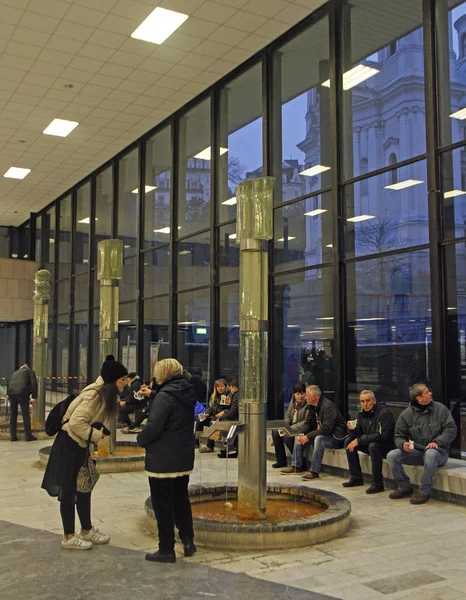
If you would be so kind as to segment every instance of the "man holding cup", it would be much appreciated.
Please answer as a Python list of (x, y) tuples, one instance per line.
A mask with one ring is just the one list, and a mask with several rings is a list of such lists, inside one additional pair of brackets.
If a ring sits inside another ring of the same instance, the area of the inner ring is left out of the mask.
[(424, 465), (424, 469), (419, 490), (410, 500), (411, 504), (423, 504), (429, 499), (432, 487), (433, 478), (437, 469), (447, 463), (451, 443), (456, 439), (457, 428), (449, 409), (441, 403), (433, 401), (432, 393), (424, 383), (417, 383), (409, 388), (411, 401), (409, 405), (401, 414), (396, 424), (395, 437), (395, 448), (387, 456), (397, 487), (388, 497), (392, 499), (399, 499), (413, 495), (413, 490), (410, 480), (403, 468), (403, 464), (416, 465)]
[(345, 439), (345, 445), (350, 474), (350, 480), (342, 484), (345, 487), (363, 486), (364, 482), (358, 452), (358, 450), (370, 456), (372, 467), (372, 483), (365, 493), (374, 494), (384, 491), (383, 477), (382, 472), (383, 460), (391, 450), (395, 448), (393, 441), (395, 426), (395, 420), (391, 412), (384, 403), (377, 402), (375, 395), (371, 390), (363, 390), (360, 394), (360, 404), (362, 409), (356, 420), (347, 422), (349, 436)]

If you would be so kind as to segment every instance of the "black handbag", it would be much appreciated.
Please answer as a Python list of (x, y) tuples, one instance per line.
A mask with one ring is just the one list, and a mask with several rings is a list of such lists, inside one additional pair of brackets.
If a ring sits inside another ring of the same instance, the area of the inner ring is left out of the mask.
[(87, 443), (85, 457), (83, 464), (80, 469), (77, 476), (77, 484), (76, 486), (77, 492), (84, 493), (91, 493), (97, 482), (100, 477), (100, 474), (97, 469), (96, 464), (96, 460), (90, 456), (90, 447), (92, 435), (92, 427)]

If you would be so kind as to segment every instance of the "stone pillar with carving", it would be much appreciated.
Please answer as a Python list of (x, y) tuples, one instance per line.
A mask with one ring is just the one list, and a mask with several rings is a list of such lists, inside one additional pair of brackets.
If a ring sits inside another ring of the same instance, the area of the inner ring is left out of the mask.
[[(98, 264), (97, 277), (100, 283), (100, 307), (99, 330), (100, 363), (104, 362), (107, 355), (113, 355), (118, 359), (118, 329), (119, 295), (118, 281), (123, 278), (123, 241), (115, 239), (108, 239), (98, 242)], [(116, 417), (111, 430), (109, 449), (110, 454), (114, 454), (116, 450)]]
[(235, 192), (238, 204), (237, 227), (237, 241), (240, 245), (240, 331), (239, 376), (240, 387), (239, 420), (245, 424), (245, 432), (238, 437), (238, 500), (240, 512), (256, 519), (265, 518), (266, 514), (266, 428), (268, 337), (268, 250), (267, 243), (273, 236), (272, 205), (274, 177), (263, 177), (245, 181), (238, 185)]
[(38, 392), (36, 401), (33, 405), (32, 410), (32, 424), (34, 429), (42, 429), (45, 425), (45, 378), (47, 374), (48, 329), (49, 313), (49, 305), (51, 286), (50, 282), (51, 278), (51, 273), (47, 270), (43, 269), (36, 272), (34, 276), (34, 291), (33, 300), (34, 304), (33, 327), (33, 362), (32, 366), (35, 372), (38, 382)]

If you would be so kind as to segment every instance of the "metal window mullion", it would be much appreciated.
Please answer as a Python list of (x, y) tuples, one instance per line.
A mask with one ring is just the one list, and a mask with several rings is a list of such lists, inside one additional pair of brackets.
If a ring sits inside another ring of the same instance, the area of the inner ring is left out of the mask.
[(171, 297), (169, 304), (169, 334), (171, 353), (173, 357), (177, 357), (177, 315), (178, 311), (177, 302), (177, 264), (175, 234), (177, 223), (177, 208), (179, 183), (178, 179), (179, 141), (179, 119), (173, 118), (171, 124), (171, 183), (170, 206), (170, 240), (169, 244), (170, 248), (169, 275), (169, 293)]
[(138, 197), (139, 201), (138, 212), (137, 243), (138, 252), (137, 269), (137, 292), (136, 319), (137, 327), (136, 332), (137, 372), (143, 373), (144, 365), (144, 307), (143, 303), (144, 291), (144, 256), (142, 253), (144, 246), (145, 224), (144, 216), (145, 214), (145, 178), (146, 156), (146, 142), (141, 142), (139, 146), (138, 164), (139, 166), (139, 192)]
[[(76, 366), (76, 345), (75, 340), (76, 336), (75, 327), (75, 276), (76, 270), (75, 266), (76, 256), (76, 237), (77, 193), (77, 188), (74, 188), (71, 195), (71, 220), (70, 243), (70, 269), (69, 273), (70, 283), (69, 312), (69, 341), (68, 364), (68, 377), (72, 377)], [(68, 393), (72, 392), (71, 380), (68, 378)]]
[(211, 357), (210, 366), (210, 381), (214, 381), (219, 373), (219, 356), (220, 352), (219, 343), (220, 310), (219, 303), (220, 297), (218, 287), (218, 246), (217, 211), (219, 176), (220, 138), (220, 119), (224, 118), (228, 119), (228, 114), (220, 114), (221, 88), (215, 87), (211, 95), (210, 115), (211, 137), (211, 152), (210, 203), (210, 313), (210, 353)]
[(87, 383), (90, 383), (92, 379), (93, 363), (93, 340), (94, 318), (94, 291), (93, 278), (94, 272), (92, 266), (97, 263), (95, 260), (97, 252), (96, 241), (96, 226), (95, 222), (96, 212), (97, 180), (97, 175), (95, 174), (91, 177), (90, 184), (90, 217), (89, 252), (88, 263), (89, 267), (88, 272), (88, 317), (87, 321), (88, 325), (87, 334)]

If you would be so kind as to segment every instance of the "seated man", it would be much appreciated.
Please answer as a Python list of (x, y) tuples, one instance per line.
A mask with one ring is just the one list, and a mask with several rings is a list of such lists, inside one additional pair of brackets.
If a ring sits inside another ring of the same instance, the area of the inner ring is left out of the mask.
[(388, 496), (392, 499), (398, 499), (412, 495), (413, 491), (410, 480), (403, 468), (403, 464), (416, 465), (424, 465), (424, 469), (419, 490), (409, 501), (413, 504), (423, 504), (429, 499), (432, 487), (433, 478), (437, 469), (447, 463), (450, 446), (456, 436), (457, 428), (452, 416), (447, 407), (440, 403), (433, 401), (431, 392), (425, 384), (419, 383), (412, 385), (409, 390), (411, 401), (408, 407), (401, 413), (396, 424), (395, 437), (396, 449), (391, 451), (387, 457), (398, 488)]
[[(305, 420), (309, 407), (306, 401), (306, 388), (304, 383), (299, 382), (294, 385), (293, 392), (293, 396), (290, 402), (284, 419), (288, 426), (293, 426), (296, 432), (302, 432), (306, 429)], [(278, 430), (272, 430), (272, 437), (275, 450), (276, 462), (271, 466), (274, 468), (282, 468), (287, 466), (285, 446), (292, 452), (294, 447), (295, 437), (284, 433)]]
[(364, 485), (358, 450), (370, 456), (372, 465), (372, 484), (366, 491), (367, 495), (384, 491), (383, 477), (382, 472), (383, 460), (387, 455), (389, 451), (395, 448), (393, 441), (395, 426), (395, 420), (391, 412), (385, 404), (377, 401), (374, 393), (370, 390), (363, 390), (360, 395), (361, 411), (358, 415), (356, 422), (348, 421), (349, 436), (345, 440), (346, 451), (350, 474), (350, 480), (342, 484), (344, 488)]
[[(313, 450), (310, 471), (304, 475), (302, 479), (309, 480), (319, 478), (325, 448), (342, 448), (346, 435), (346, 423), (334, 403), (321, 395), (319, 386), (311, 385), (306, 387), (306, 401), (315, 410), (309, 410), (306, 418), (307, 434), (303, 433), (298, 436), (293, 451), (291, 466), (281, 471), (282, 474), (301, 473), (304, 469), (304, 458), (306, 446), (313, 445)], [(313, 429), (313, 421), (315, 417), (317, 425)]]
[(141, 379), (135, 371), (128, 374), (128, 385), (122, 393), (121, 395), (120, 406), (118, 414), (118, 427), (121, 428), (131, 425), (129, 414), (133, 413), (142, 408), (141, 401), (134, 397), (134, 394), (139, 391), (143, 383)]
[[(217, 414), (216, 420), (221, 421), (238, 421), (239, 415), (239, 393), (238, 380), (234, 379), (229, 382), (229, 392), (231, 401), (229, 407)], [(236, 444), (236, 438), (228, 443), (228, 458), (237, 458), (238, 454)], [(224, 448), (218, 455), (219, 458), (226, 458), (226, 451)]]

